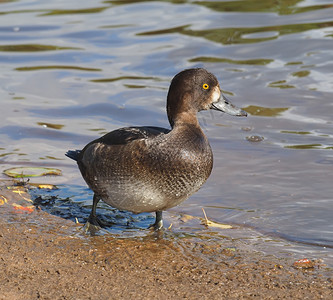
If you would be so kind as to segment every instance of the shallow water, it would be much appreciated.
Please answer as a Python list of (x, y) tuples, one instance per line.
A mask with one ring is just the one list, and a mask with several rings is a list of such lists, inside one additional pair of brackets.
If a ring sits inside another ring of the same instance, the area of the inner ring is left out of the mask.
[[(209, 217), (217, 221), (250, 226), (265, 234), (276, 235), (295, 243), (294, 251), (304, 251), (313, 257), (333, 257), (333, 209), (332, 198), (333, 190), (332, 71), (333, 1), (160, 1), (103, 1), (94, 3), (86, 1), (68, 1), (5, 1), (0, 3), (0, 49), (1, 79), (0, 90), (2, 118), (0, 124), (0, 156), (1, 170), (16, 166), (50, 166), (62, 169), (63, 176), (32, 180), (58, 184), (59, 190), (55, 194), (59, 199), (54, 204), (54, 209), (76, 205), (84, 218), (89, 211), (87, 206), (91, 205), (91, 194), (84, 183), (75, 164), (64, 156), (66, 149), (79, 149), (92, 139), (118, 127), (133, 125), (150, 125), (168, 127), (165, 111), (166, 94), (171, 78), (182, 69), (192, 67), (205, 67), (215, 74), (232, 102), (248, 111), (249, 118), (237, 118), (214, 112), (200, 112), (199, 120), (211, 143), (214, 154), (214, 170), (207, 183), (194, 195), (174, 211), (200, 216), (203, 206)], [(134, 227), (145, 227), (153, 218), (144, 214), (134, 222)], [(105, 207), (98, 213), (113, 214)]]

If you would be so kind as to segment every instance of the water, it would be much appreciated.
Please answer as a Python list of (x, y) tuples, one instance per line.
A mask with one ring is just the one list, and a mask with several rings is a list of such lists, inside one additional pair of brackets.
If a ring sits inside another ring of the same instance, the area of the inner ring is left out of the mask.
[[(133, 125), (148, 125), (168, 127), (165, 111), (165, 99), (170, 80), (180, 70), (191, 67), (205, 67), (218, 77), (225, 92), (233, 102), (249, 112), (249, 118), (235, 118), (215, 112), (200, 112), (199, 120), (211, 143), (214, 154), (214, 171), (204, 187), (174, 211), (200, 216), (203, 206), (211, 219), (252, 227), (265, 235), (278, 236), (290, 242), (289, 248), (316, 257), (332, 258), (333, 236), (333, 186), (332, 73), (333, 1), (327, 1), (175, 1), (83, 1), (61, 0), (49, 2), (41, 1), (6, 1), (0, 3), (0, 93), (2, 117), (0, 124), (0, 156), (1, 170), (15, 166), (50, 166), (62, 169), (64, 176), (33, 180), (57, 184), (60, 189), (53, 194), (61, 199), (54, 204), (56, 212), (67, 200), (75, 207), (80, 207), (83, 218), (88, 214), (91, 197), (74, 163), (64, 156), (66, 149), (80, 149), (89, 141), (113, 129)], [(146, 214), (133, 220), (134, 228), (144, 228), (153, 218)], [(99, 212), (112, 215), (105, 206)]]

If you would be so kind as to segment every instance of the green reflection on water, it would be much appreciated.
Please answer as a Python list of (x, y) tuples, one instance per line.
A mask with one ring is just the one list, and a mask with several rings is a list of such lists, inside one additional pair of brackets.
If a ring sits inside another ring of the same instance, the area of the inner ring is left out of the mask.
[(284, 146), (284, 148), (295, 149), (333, 149), (333, 146), (323, 147), (323, 145), (321, 144), (306, 144), (302, 145), (294, 145)]
[(65, 126), (60, 124), (56, 124), (41, 122), (37, 122), (38, 125), (45, 127), (54, 129), (58, 129), (58, 130), (63, 128)]
[[(221, 28), (209, 30), (198, 31), (194, 33), (213, 41), (225, 44), (250, 43), (256, 43), (276, 39), (280, 36), (283, 35), (299, 33), (311, 30), (324, 28), (333, 26), (333, 22), (324, 22), (322, 23), (316, 23), (294, 24), (290, 24), (273, 26), (259, 27), (249, 28), (245, 27), (235, 28)], [(272, 36), (267, 37), (247, 38), (243, 38), (243, 34), (244, 35), (255, 33), (269, 32), (270, 31), (275, 31), (279, 33), (279, 35)]]
[[(147, 2), (153, 2), (155, 1), (147, 0), (110, 0), (108, 1), (103, 1), (103, 3), (109, 3), (115, 5), (122, 5), (138, 3)], [(190, 1), (186, 0), (161, 0), (158, 2), (167, 2), (171, 3), (178, 4), (188, 3)]]
[(14, 14), (27, 13), (35, 13), (45, 11), (43, 10), (15, 10), (13, 11), (4, 11), (0, 12), (0, 15)]
[(143, 36), (155, 35), (159, 35), (175, 33), (181, 33), (185, 34), (191, 30), (188, 30), (186, 29), (190, 27), (190, 25), (185, 25), (177, 27), (163, 29), (151, 31), (150, 31), (145, 32), (137, 33), (138, 36), (144, 35)]
[(232, 64), (249, 65), (266, 65), (274, 61), (273, 59), (258, 59), (240, 60), (236, 60), (224, 58), (212, 57), (199, 57), (191, 59), (190, 58), (189, 62), (198, 62), (217, 63), (228, 63)]
[(146, 86), (140, 85), (128, 84), (124, 84), (125, 87), (132, 89), (142, 89), (148, 87)]
[[(223, 44), (238, 44), (257, 43), (275, 39), (282, 35), (299, 33), (311, 30), (324, 28), (333, 26), (333, 22), (321, 22), (319, 23), (291, 24), (260, 27), (252, 27), (220, 28), (205, 30), (193, 30), (189, 29), (190, 25), (181, 26), (177, 27), (158, 30), (143, 32), (137, 34), (138, 36), (142, 35), (146, 36), (153, 35), (158, 35), (176, 33), (197, 37), (201, 37), (211, 41)], [(264, 37), (266, 36), (255, 36), (251, 38), (250, 34), (262, 33), (265, 32), (276, 32), (280, 33), (273, 36)]]
[(31, 13), (42, 13), (38, 15), (42, 17), (44, 16), (61, 15), (86, 14), (88, 14), (99, 13), (110, 7), (99, 7), (97, 8), (78, 9), (58, 10), (39, 9), (31, 10), (27, 9), (23, 10), (19, 10), (7, 11), (0, 12), (0, 15), (14, 14)]
[(290, 108), (271, 108), (252, 105), (242, 109), (244, 110), (252, 115), (268, 117), (274, 117), (279, 115), (285, 111), (286, 111)]
[(299, 77), (305, 77), (309, 75), (310, 73), (310, 71), (306, 70), (302, 71), (300, 71), (292, 73), (292, 76)]
[(65, 50), (83, 50), (82, 48), (68, 47), (62, 47), (50, 45), (32, 44), (22, 44), (20, 45), (0, 45), (0, 51), (7, 52), (33, 52), (46, 51)]
[(0, 3), (0, 4), (12, 2), (16, 2), (18, 0), (1, 0)]
[(26, 155), (28, 154), (22, 153), (12, 152), (8, 152), (6, 153), (0, 154), (0, 157), (4, 157), (10, 155), (27, 156)]
[(242, 0), (238, 1), (197, 1), (193, 3), (212, 9), (216, 11), (223, 12), (274, 12), (282, 15), (285, 14), (295, 14), (322, 9), (333, 7), (333, 4), (321, 4), (310, 6), (302, 7), (296, 5), (299, 3), (304, 1), (302, 0), (278, 0), (280, 1), (272, 0)]
[(296, 61), (294, 62), (289, 62), (285, 64), (286, 66), (291, 65), (300, 65), (304, 63), (300, 61)]
[(117, 25), (106, 25), (100, 26), (97, 28), (104, 29), (114, 29), (128, 27), (133, 27), (136, 25), (130, 24), (121, 24)]
[(294, 134), (304, 135), (311, 134), (311, 132), (303, 131), (289, 131), (283, 130), (279, 132), (283, 133)]
[(41, 16), (60, 15), (65, 15), (80, 14), (84, 14), (99, 13), (110, 7), (98, 7), (96, 8), (78, 9), (72, 9), (56, 10), (52, 10), (40, 15)]
[(38, 159), (43, 160), (49, 160), (47, 159), (54, 160), (65, 160), (62, 158), (58, 158), (51, 156), (44, 156), (46, 157), (41, 157)]
[(295, 86), (287, 84), (286, 85), (286, 80), (282, 80), (278, 81), (272, 82), (267, 85), (270, 87), (284, 89), (291, 88), (295, 88)]
[[(332, 4), (321, 4), (309, 6), (302, 7), (297, 5), (304, 0), (278, 0), (280, 1), (272, 0), (239, 0), (237, 1), (194, 1), (190, 3), (198, 5), (220, 12), (268, 12), (266, 13), (272, 12), (280, 14), (295, 14), (322, 9), (328, 8), (333, 6)], [(153, 2), (149, 0), (109, 0), (102, 3), (109, 3), (115, 5), (122, 5), (138, 3), (147, 2)], [(177, 4), (181, 4), (191, 2), (184, 0), (161, 0), (161, 2), (165, 2)]]
[(125, 80), (157, 80), (157, 78), (155, 77), (149, 77), (131, 76), (122, 76), (118, 77), (112, 78), (94, 79), (89, 81), (94, 82), (111, 82)]
[(17, 71), (32, 71), (48, 69), (66, 69), (84, 71), (91, 71), (95, 72), (102, 71), (102, 69), (94, 68), (79, 67), (75, 66), (55, 65), (57, 66), (39, 66), (23, 67), (19, 67), (14, 69)]
[(99, 131), (104, 131), (107, 129), (103, 128), (97, 128), (93, 129), (88, 129), (88, 131), (98, 132)]

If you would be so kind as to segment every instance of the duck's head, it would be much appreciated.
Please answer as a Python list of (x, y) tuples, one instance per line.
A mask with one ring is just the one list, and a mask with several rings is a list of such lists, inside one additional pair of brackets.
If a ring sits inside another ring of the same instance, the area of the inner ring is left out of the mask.
[(167, 98), (167, 112), (169, 121), (172, 127), (178, 122), (190, 122), (191, 120), (196, 121), (196, 114), (198, 111), (211, 109), (221, 111), (234, 116), (247, 116), (246, 112), (235, 106), (222, 94), (218, 81), (215, 76), (206, 70), (201, 68), (195, 69), (188, 69), (179, 73), (172, 79)]

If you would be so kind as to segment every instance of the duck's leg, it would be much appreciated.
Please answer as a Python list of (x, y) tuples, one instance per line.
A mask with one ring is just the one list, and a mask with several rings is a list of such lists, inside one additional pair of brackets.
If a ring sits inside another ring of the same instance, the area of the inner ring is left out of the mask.
[(155, 231), (157, 231), (163, 228), (163, 222), (162, 215), (162, 211), (156, 211), (156, 216), (155, 223), (154, 223), (148, 227), (150, 228), (154, 228)]
[(105, 225), (97, 218), (96, 211), (97, 205), (100, 200), (100, 197), (96, 194), (94, 194), (93, 199), (93, 203), (91, 212), (87, 221), (84, 227), (86, 229), (84, 230), (88, 230), (95, 229), (96, 230)]

